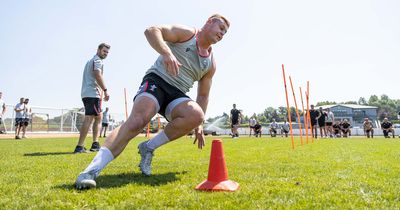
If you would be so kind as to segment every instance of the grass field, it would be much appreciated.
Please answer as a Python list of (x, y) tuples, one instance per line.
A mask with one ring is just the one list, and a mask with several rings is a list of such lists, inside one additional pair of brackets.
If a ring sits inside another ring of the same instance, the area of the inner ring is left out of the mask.
[(195, 186), (207, 178), (211, 142), (212, 138), (208, 136), (206, 149), (198, 150), (192, 143), (192, 139), (186, 137), (166, 145), (156, 151), (153, 161), (153, 175), (149, 177), (142, 176), (137, 167), (139, 159), (136, 147), (144, 138), (138, 138), (131, 142), (123, 153), (105, 169), (97, 180), (98, 188), (85, 191), (77, 191), (73, 187), (77, 174), (87, 166), (96, 153), (71, 155), (77, 140), (72, 138), (15, 140), (0, 140), (0, 209), (115, 209), (366, 209), (400, 209), (400, 139), (390, 139), (376, 138), (372, 140), (362, 138), (317, 140), (314, 144), (299, 146), (292, 150), (289, 138), (249, 138), (243, 137), (238, 139), (222, 138), (230, 179), (240, 183), (240, 190), (232, 193), (224, 192), (201, 192), (194, 190)]

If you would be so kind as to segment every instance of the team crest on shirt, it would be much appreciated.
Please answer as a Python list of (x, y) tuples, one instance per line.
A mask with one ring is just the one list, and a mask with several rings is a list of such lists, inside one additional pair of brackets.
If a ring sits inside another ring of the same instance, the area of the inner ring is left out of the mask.
[(154, 92), (157, 87), (155, 87), (157, 86), (153, 84), (150, 86), (150, 90)]

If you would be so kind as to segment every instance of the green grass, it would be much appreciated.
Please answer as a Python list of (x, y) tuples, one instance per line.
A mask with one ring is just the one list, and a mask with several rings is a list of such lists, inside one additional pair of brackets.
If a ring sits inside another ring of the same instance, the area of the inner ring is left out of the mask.
[(76, 139), (68, 138), (54, 139), (0, 140), (0, 209), (136, 209), (366, 209), (400, 209), (400, 139), (389, 139), (377, 138), (373, 140), (361, 138), (342, 139), (338, 140), (327, 139), (319, 140), (313, 144), (299, 146), (296, 138), (296, 149), (292, 151), (290, 140), (279, 138), (242, 138), (235, 140), (228, 138), (222, 138), (230, 179), (240, 183), (240, 190), (236, 192), (201, 192), (194, 190), (195, 186), (207, 178), (211, 142), (212, 138), (207, 138), (207, 147), (201, 151), (192, 144), (192, 139), (185, 137), (162, 147), (156, 151), (153, 161), (153, 174), (150, 178), (142, 176), (137, 167), (139, 159), (136, 148), (137, 144), (145, 139), (141, 138), (133, 140), (119, 157), (106, 167), (97, 180), (98, 188), (85, 191), (77, 191), (73, 187), (77, 174), (85, 168), (94, 157), (95, 153), (75, 155), (71, 153), (76, 143)]

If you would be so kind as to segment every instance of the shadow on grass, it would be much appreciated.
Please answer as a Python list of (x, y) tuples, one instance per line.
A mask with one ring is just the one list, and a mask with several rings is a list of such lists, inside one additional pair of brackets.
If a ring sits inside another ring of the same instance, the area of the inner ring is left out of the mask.
[(24, 156), (41, 156), (56, 155), (60, 155), (75, 154), (72, 152), (37, 152), (33, 153), (25, 153)]
[[(111, 188), (120, 187), (124, 186), (128, 184), (135, 183), (141, 185), (158, 186), (163, 185), (180, 180), (180, 178), (176, 176), (182, 174), (187, 174), (187, 171), (183, 171), (181, 172), (171, 172), (160, 174), (155, 174), (150, 176), (146, 176), (140, 173), (127, 173), (107, 175), (101, 175), (96, 179), (97, 187), (95, 188)], [(53, 188), (61, 189), (70, 190), (75, 190), (74, 184), (61, 184), (63, 185), (58, 185)]]

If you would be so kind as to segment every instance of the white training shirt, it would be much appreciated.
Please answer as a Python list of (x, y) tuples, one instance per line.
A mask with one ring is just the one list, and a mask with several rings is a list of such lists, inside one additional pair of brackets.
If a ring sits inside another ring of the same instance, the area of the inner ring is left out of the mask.
[(108, 111), (104, 111), (103, 114), (102, 123), (109, 123), (109, 116)]
[(24, 104), (25, 108), (25, 110), (23, 114), (23, 118), (30, 119), (31, 117), (31, 113), (32, 115), (31, 111), (31, 107), (28, 105)]
[(327, 113), (326, 123), (327, 122), (333, 122), (334, 118), (334, 116), (333, 111), (332, 113), (331, 111)]
[(83, 98), (87, 97), (94, 98), (100, 98), (100, 88), (94, 76), (94, 71), (99, 71), (103, 74), (103, 60), (97, 55), (95, 55), (92, 59), (87, 62), (84, 69), (82, 82), (81, 93), (81, 97)]
[(25, 105), (24, 103), (19, 103), (14, 107), (18, 110), (22, 110), (18, 112), (17, 110), (16, 112), (15, 118), (22, 118), (24, 117), (24, 113)]
[(252, 117), (249, 121), (249, 125), (252, 126), (253, 126), (258, 122), (253, 118)]
[(5, 107), (5, 102), (1, 99), (0, 100), (0, 118), (2, 118), (3, 104)]

